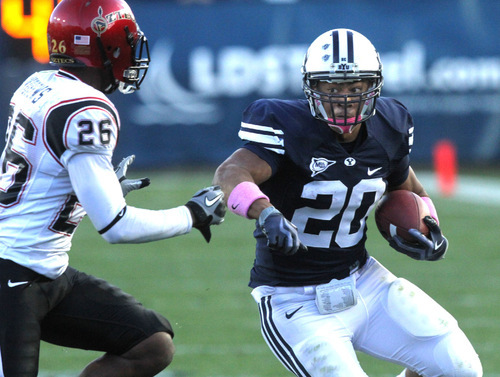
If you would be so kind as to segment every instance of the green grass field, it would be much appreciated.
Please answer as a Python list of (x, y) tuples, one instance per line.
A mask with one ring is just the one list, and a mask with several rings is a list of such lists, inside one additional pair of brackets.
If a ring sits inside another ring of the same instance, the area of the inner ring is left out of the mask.
[[(213, 227), (213, 240), (207, 245), (198, 231), (182, 237), (141, 245), (108, 245), (98, 234), (86, 218), (75, 235), (70, 261), (74, 267), (103, 278), (132, 294), (146, 306), (155, 309), (170, 319), (176, 332), (177, 353), (173, 363), (161, 376), (190, 377), (269, 377), (290, 376), (268, 349), (260, 334), (258, 312), (247, 286), (249, 274), (253, 259), (253, 223), (229, 212), (222, 226)], [(378, 233), (371, 217), (369, 223), (368, 251), (394, 273), (415, 283), (437, 300), (456, 317), (482, 359), (485, 377), (500, 376), (500, 328), (498, 324), (500, 308), (499, 292), (500, 282), (500, 242), (499, 238), (500, 200), (496, 197), (481, 204), (468, 203), (463, 197), (441, 198), (436, 193), (433, 198), (438, 210), (442, 226), (451, 246), (446, 260), (437, 263), (417, 262), (392, 250)], [(184, 204), (196, 190), (211, 183), (212, 171), (188, 173), (174, 172), (151, 173), (152, 185), (143, 191), (131, 193), (127, 198), (128, 204), (152, 209), (167, 208)], [(98, 353), (57, 347), (43, 343), (41, 353), (40, 376), (74, 376), (89, 362), (97, 357)], [(394, 376), (401, 371), (400, 367), (360, 355), (360, 360), (367, 374), (376, 377)], [(496, 196), (500, 195), (500, 181)], [(131, 172), (131, 177), (142, 173)]]

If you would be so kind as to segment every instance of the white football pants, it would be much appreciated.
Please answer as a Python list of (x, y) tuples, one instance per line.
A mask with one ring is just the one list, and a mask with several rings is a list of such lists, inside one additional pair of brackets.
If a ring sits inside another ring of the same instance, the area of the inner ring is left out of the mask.
[(424, 292), (405, 279), (397, 278), (372, 257), (364, 267), (355, 273), (357, 294), (357, 304), (346, 310), (331, 314), (321, 315), (315, 303), (315, 286), (297, 287), (277, 287), (263, 286), (253, 289), (252, 294), (259, 306), (262, 333), (269, 347), (286, 368), (297, 376), (328, 377), (367, 377), (358, 361), (354, 350), (363, 352), (374, 357), (401, 365), (426, 377), (482, 377), (482, 366), (474, 349), (454, 318)]

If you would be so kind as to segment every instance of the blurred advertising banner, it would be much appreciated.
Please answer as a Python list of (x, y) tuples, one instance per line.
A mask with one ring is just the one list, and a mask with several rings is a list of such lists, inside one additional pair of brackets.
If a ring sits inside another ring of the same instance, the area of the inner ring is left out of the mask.
[[(122, 128), (116, 159), (132, 153), (137, 156), (134, 166), (157, 168), (187, 165), (212, 166), (218, 164), (241, 144), (237, 136), (242, 111), (252, 101), (260, 97), (303, 98), (300, 68), (307, 46), (319, 35), (332, 28), (345, 27), (359, 31), (370, 39), (380, 53), (384, 68), (385, 84), (381, 95), (397, 98), (411, 110), (415, 123), (415, 146), (412, 153), (413, 163), (431, 163), (433, 146), (444, 138), (456, 145), (459, 162), (466, 164), (491, 164), (500, 162), (500, 4), (497, 0), (460, 1), (456, 0), (390, 1), (256, 1), (208, 1), (151, 1), (128, 0), (141, 28), (149, 39), (152, 61), (148, 75), (139, 92), (125, 96), (118, 93), (111, 95), (121, 114)], [(16, 34), (14, 26), (7, 24), (2, 13), (2, 31), (0, 35), (0, 63), (3, 75), (0, 108), (1, 124), (6, 125), (8, 103), (13, 90), (33, 71), (51, 68), (43, 63), (43, 52), (40, 48), (39, 25), (31, 21), (33, 33)], [(34, 11), (41, 12), (33, 3), (57, 2), (53, 0), (9, 1), (23, 3), (25, 20)]]

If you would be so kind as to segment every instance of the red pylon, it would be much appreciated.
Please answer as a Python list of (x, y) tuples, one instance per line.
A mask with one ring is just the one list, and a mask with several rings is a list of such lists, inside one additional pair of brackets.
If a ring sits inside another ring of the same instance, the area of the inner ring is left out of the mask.
[(457, 179), (458, 164), (455, 144), (449, 140), (441, 140), (435, 144), (433, 151), (433, 156), (434, 168), (438, 186), (440, 193), (444, 196), (450, 196), (454, 195), (456, 189)]

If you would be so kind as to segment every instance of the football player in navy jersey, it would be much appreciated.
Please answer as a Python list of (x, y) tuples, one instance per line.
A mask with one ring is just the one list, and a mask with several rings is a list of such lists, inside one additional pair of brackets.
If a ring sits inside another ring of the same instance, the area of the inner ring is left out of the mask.
[(319, 36), (308, 48), (302, 69), (305, 100), (262, 99), (253, 103), (244, 111), (239, 136), (246, 143), (218, 167), (213, 183), (221, 186), (226, 196), (229, 209), (236, 214), (255, 220), (256, 255), (249, 284), (260, 313), (262, 334), (274, 354), (288, 370), (297, 376), (334, 376), (357, 377), (366, 376), (356, 357), (357, 351), (404, 366), (401, 376), (482, 376), (482, 366), (474, 349), (454, 318), (432, 299), (410, 282), (391, 273), (369, 254), (366, 248), (366, 218), (385, 192), (400, 189), (410, 190), (421, 196), (429, 207), (431, 215), (424, 219), (430, 230), (430, 238), (414, 231), (415, 242), (407, 242), (395, 235), (390, 241), (391, 246), (415, 259), (433, 261), (443, 258), (449, 243), (441, 232), (435, 207), (410, 166), (409, 154), (412, 146), (414, 128), (411, 116), (405, 106), (395, 99), (379, 97), (383, 83), (382, 66), (377, 51), (367, 38), (352, 29), (333, 29)]
[(125, 94), (140, 88), (150, 61), (147, 40), (139, 28), (130, 8), (124, 0), (62, 0), (54, 10), (47, 25), (50, 59), (59, 69), (38, 72), (29, 77), (13, 95), (10, 106), (5, 148), (0, 159), (0, 377), (34, 377), (38, 376), (40, 340), (62, 346), (100, 351), (105, 354), (88, 365), (80, 375), (102, 377), (155, 376), (171, 362), (174, 352), (172, 327), (167, 319), (152, 310), (146, 309), (132, 297), (102, 280), (85, 274), (68, 265), (68, 253), (76, 227), (86, 213), (104, 239), (111, 243), (139, 243), (164, 239), (188, 233), (195, 226), (209, 242), (210, 238), (210, 225), (222, 223), (225, 210), (222, 190), (213, 186), (200, 190), (185, 205), (174, 208), (154, 211), (127, 206), (124, 196), (130, 191), (147, 185), (146, 179), (132, 180), (126, 178), (126, 171), (134, 157), (125, 158), (114, 172), (112, 157), (118, 138), (120, 123), (118, 112), (106, 95), (118, 89)]

